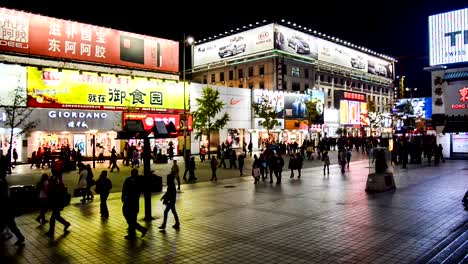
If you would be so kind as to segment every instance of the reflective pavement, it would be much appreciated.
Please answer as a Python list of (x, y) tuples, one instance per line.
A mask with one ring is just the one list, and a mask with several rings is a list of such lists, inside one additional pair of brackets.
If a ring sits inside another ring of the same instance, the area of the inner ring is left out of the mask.
[(160, 200), (162, 193), (154, 194), (152, 199), (154, 222), (143, 222), (144, 206), (141, 198), (139, 222), (150, 229), (147, 235), (132, 242), (125, 240), (127, 226), (121, 212), (120, 193), (112, 193), (109, 199), (110, 219), (105, 221), (100, 218), (98, 196), (91, 202), (82, 205), (76, 197), (61, 215), (72, 223), (69, 235), (62, 235), (62, 226), (57, 224), (55, 237), (52, 241), (44, 235), (49, 225), (40, 228), (34, 219), (36, 215), (23, 215), (16, 220), (27, 239), (23, 248), (14, 247), (15, 237), (4, 243), (0, 263), (266, 263), (412, 263), (468, 219), (468, 213), (461, 204), (462, 197), (468, 187), (468, 163), (464, 161), (448, 161), (438, 167), (412, 166), (407, 170), (395, 169), (396, 190), (377, 194), (368, 194), (364, 191), (368, 172), (368, 160), (361, 160), (351, 163), (351, 170), (342, 175), (337, 165), (331, 165), (329, 176), (324, 177), (321, 166), (304, 169), (302, 179), (289, 179), (289, 172), (283, 172), (283, 184), (270, 184), (266, 181), (255, 185), (251, 177), (237, 177), (211, 182), (184, 185), (176, 206), (181, 220), (181, 230), (170, 228), (174, 222), (171, 213), (165, 233), (158, 230), (164, 208)]

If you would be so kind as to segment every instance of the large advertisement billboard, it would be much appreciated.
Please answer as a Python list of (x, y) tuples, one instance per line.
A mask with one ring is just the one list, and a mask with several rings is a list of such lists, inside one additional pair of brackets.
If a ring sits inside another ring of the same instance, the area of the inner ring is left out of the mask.
[[(35, 67), (28, 67), (27, 90), (27, 102), (29, 107), (60, 108), (80, 108), (112, 110), (130, 109), (153, 110), (165, 111), (171, 109), (184, 109), (184, 92), (183, 83), (179, 83), (159, 80), (126, 76), (118, 76), (107, 74), (102, 74), (69, 70), (45, 69), (40, 70)], [(188, 91), (185, 95), (188, 105)]]
[[(15, 95), (16, 91), (19, 92), (19, 96), (23, 97), (26, 96), (26, 67), (18, 65), (0, 64), (0, 105), (13, 106), (15, 103)], [(16, 105), (19, 106), (26, 106), (25, 100), (19, 100), (22, 105)]]
[(141, 35), (70, 21), (52, 18), (4, 8), (0, 8), (0, 50), (5, 51), (52, 57), (55, 58), (94, 62), (99, 63), (171, 72), (178, 72), (179, 42)]
[(285, 93), (276, 91), (271, 91), (259, 89), (254, 89), (254, 102), (259, 103), (263, 95), (269, 99), (269, 104), (275, 106), (278, 118), (284, 118), (285, 100)]
[(468, 8), (463, 9), (440, 14), (429, 16), (429, 41), (430, 63), (431, 66), (435, 65), (455, 63), (466, 62), (468, 61)]
[(244, 56), (264, 51), (273, 49), (273, 24), (266, 25), (256, 28), (209, 42), (194, 46), (193, 55), (193, 66), (196, 67), (198, 66)]
[(398, 99), (393, 110), (394, 113), (403, 113), (407, 102), (410, 102), (412, 106), (413, 110), (413, 114), (407, 116), (421, 118), (425, 118), (427, 119), (432, 117), (432, 98), (430, 97), (423, 97), (421, 98), (408, 98)]
[(308, 34), (279, 25), (276, 25), (275, 30), (275, 48), (289, 53), (330, 63), (350, 68), (371, 74), (389, 78), (393, 78), (394, 73), (393, 68), (393, 63), (389, 61), (373, 56), (367, 54)]

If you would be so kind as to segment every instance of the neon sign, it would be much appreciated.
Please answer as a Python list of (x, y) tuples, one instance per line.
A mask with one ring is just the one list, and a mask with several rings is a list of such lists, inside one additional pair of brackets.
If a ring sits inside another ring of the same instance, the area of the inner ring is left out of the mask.
[(363, 101), (365, 101), (365, 95), (356, 93), (348, 92), (344, 92), (344, 98), (347, 99)]

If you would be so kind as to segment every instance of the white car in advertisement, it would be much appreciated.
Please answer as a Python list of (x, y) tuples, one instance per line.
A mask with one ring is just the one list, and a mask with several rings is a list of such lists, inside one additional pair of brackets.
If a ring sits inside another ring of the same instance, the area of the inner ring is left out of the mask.
[(301, 54), (309, 54), (310, 52), (310, 47), (308, 43), (303, 39), (299, 36), (295, 35), (290, 38), (289, 38), (287, 42), (288, 46), (295, 50), (296, 53)]
[(241, 36), (237, 36), (230, 39), (228, 44), (219, 48), (218, 55), (222, 58), (223, 58), (236, 55), (240, 53), (245, 52), (246, 48), (246, 44), (243, 37)]
[(365, 66), (364, 58), (360, 56), (356, 56), (358, 57), (352, 57), (351, 60), (351, 65), (353, 68), (360, 69), (365, 69), (366, 64)]
[(386, 70), (385, 66), (378, 64), (376, 66), (376, 74), (382, 76), (386, 77), (387, 75), (387, 68)]

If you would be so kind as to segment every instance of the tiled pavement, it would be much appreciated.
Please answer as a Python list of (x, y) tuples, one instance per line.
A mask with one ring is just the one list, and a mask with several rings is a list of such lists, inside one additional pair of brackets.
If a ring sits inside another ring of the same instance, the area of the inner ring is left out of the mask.
[[(448, 161), (438, 167), (422, 167), (409, 170), (395, 170), (396, 191), (377, 194), (367, 194), (364, 190), (367, 177), (367, 160), (353, 162), (351, 170), (342, 175), (336, 165), (332, 166), (329, 177), (324, 177), (320, 168), (310, 168), (305, 170), (301, 179), (285, 177), (281, 185), (264, 182), (254, 185), (249, 177), (225, 179), (216, 183), (208, 182), (186, 185), (178, 196), (177, 208), (181, 221), (181, 229), (177, 231), (169, 227), (173, 224), (172, 214), (165, 233), (158, 231), (164, 206), (159, 201), (161, 193), (153, 195), (153, 214), (157, 219), (152, 222), (139, 222), (151, 228), (146, 237), (130, 242), (124, 239), (126, 224), (121, 212), (120, 193), (113, 193), (108, 201), (111, 217), (104, 222), (99, 215), (99, 199), (83, 205), (75, 198), (63, 212), (64, 217), (72, 223), (69, 234), (65, 236), (58, 229), (54, 241), (44, 236), (47, 227), (38, 227), (33, 215), (23, 215), (16, 220), (27, 239), (24, 248), (13, 247), (14, 238), (4, 244), (0, 263), (229, 263), (411, 263), (468, 219), (468, 212), (463, 210), (460, 200), (468, 187), (468, 165), (466, 161)], [(144, 215), (142, 198), (141, 203), (140, 219)]]

